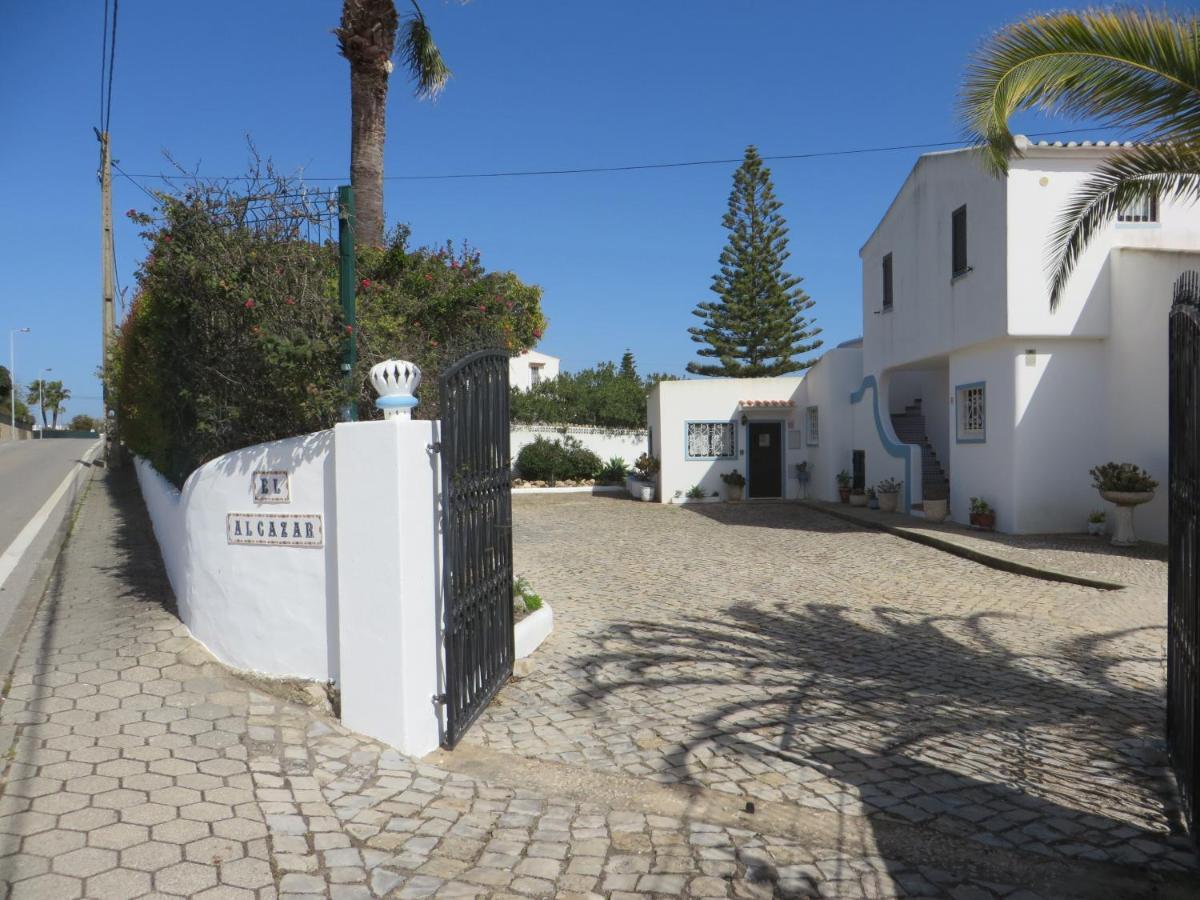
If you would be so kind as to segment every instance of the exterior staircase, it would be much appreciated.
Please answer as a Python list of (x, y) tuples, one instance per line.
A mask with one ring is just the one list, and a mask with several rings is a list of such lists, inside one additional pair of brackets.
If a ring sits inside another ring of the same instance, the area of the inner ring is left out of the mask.
[(916, 399), (913, 404), (906, 406), (904, 412), (890, 415), (895, 433), (902, 443), (920, 445), (922, 460), (922, 478), (924, 498), (915, 498), (919, 502), (923, 499), (947, 499), (949, 492), (948, 475), (937, 458), (936, 453), (927, 438), (925, 421), (921, 406), (921, 399)]

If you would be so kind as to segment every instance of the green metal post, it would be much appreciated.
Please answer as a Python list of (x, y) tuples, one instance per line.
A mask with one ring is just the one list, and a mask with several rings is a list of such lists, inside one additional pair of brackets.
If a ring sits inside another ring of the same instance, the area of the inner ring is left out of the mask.
[[(339, 292), (344, 321), (348, 331), (341, 367), (347, 388), (354, 389), (353, 375), (357, 360), (356, 280), (354, 230), (354, 196), (352, 186), (345, 185), (338, 188), (339, 206)], [(343, 421), (355, 421), (359, 418), (355, 390), (343, 412)]]

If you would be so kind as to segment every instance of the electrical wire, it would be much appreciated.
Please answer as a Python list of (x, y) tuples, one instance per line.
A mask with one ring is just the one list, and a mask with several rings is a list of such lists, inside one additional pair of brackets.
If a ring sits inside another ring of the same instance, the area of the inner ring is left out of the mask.
[(109, 20), (109, 0), (105, 0), (103, 26), (101, 46), (102, 50), (99, 85), (99, 109), (98, 122), (102, 125), (104, 121), (105, 99), (105, 73), (107, 66), (107, 55)]
[(111, 45), (108, 57), (108, 81), (105, 116), (104, 121), (104, 131), (108, 133), (111, 119), (113, 78), (115, 65), (115, 54), (117, 31), (119, 0), (113, 0), (113, 6), (111, 36)]
[[(733, 158), (610, 166), (447, 174), (398, 175), (384, 176), (384, 181), (410, 181), (472, 179), (614, 173), (737, 164), (744, 161), (739, 157)], [(763, 161), (790, 161), (891, 152), (907, 150), (968, 146), (960, 140), (822, 151), (787, 154), (761, 155)], [(346, 177), (322, 176), (302, 176), (302, 180), (308, 182), (346, 182)], [(1029, 137), (1059, 136), (1074, 133), (1077, 129), (1030, 133)], [(169, 181), (178, 176), (145, 173), (130, 177), (159, 179)], [(206, 176), (217, 180), (230, 181), (251, 180), (251, 176)]]
[[(127, 179), (150, 198), (155, 203), (159, 202), (159, 198), (153, 193), (136, 180), (136, 178), (123, 170), (115, 160), (110, 160), (111, 166), (121, 175)], [(155, 176), (135, 176), (138, 177), (157, 177)], [(160, 178), (165, 176), (156, 176)]]

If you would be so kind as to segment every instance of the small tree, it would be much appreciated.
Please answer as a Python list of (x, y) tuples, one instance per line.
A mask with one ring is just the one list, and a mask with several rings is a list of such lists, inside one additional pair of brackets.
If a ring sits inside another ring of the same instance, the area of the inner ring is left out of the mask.
[(788, 257), (788, 230), (769, 175), (755, 147), (751, 145), (734, 177), (728, 210), (722, 221), (730, 236), (720, 256), (720, 270), (713, 278), (711, 289), (720, 300), (699, 302), (693, 314), (703, 320), (703, 325), (688, 329), (694, 342), (706, 345), (696, 352), (713, 363), (691, 362), (686, 366), (689, 373), (709, 376), (770, 377), (811, 367), (814, 361), (797, 359), (821, 346), (819, 331), (804, 314), (815, 302), (799, 287), (802, 279), (784, 272), (783, 266)]
[(632, 350), (626, 349), (620, 361), (619, 376), (624, 378), (637, 379), (637, 374), (635, 360)]

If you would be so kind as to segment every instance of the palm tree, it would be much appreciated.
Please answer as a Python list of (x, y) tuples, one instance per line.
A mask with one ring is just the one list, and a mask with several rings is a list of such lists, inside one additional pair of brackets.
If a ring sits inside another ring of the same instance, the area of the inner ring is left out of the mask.
[(34, 379), (27, 384), (26, 391), (26, 404), (39, 406), (43, 432), (47, 427), (47, 410), (50, 405), (49, 401), (52, 394), (51, 387), (53, 383), (40, 379)]
[[(63, 386), (62, 381), (55, 380), (47, 383), (44, 403), (52, 415), (52, 428), (57, 429), (57, 424), (60, 416), (64, 411), (64, 405), (71, 395), (71, 391)], [(44, 418), (45, 410), (42, 412)]]
[(1200, 200), (1200, 16), (1131, 10), (1110, 11), (1090, 10), (1037, 15), (1001, 30), (979, 52), (968, 70), (960, 111), (973, 137), (983, 146), (986, 163), (996, 174), (1006, 174), (1010, 157), (1020, 152), (1007, 124), (1014, 113), (1030, 109), (1095, 120), (1105, 126), (1131, 132), (1141, 143), (1104, 161), (1080, 187), (1059, 217), (1051, 243), (1050, 308), (1056, 308), (1069, 277), (1087, 243), (1123, 208), (1151, 197)]
[(410, 0), (414, 11), (401, 22), (392, 0), (344, 0), (340, 27), (334, 31), (338, 39), (340, 53), (350, 62), (351, 84), (351, 181), (355, 191), (356, 238), (363, 243), (381, 247), (384, 234), (383, 181), (386, 103), (397, 33), (401, 29), (399, 55), (406, 70), (415, 83), (415, 95), (421, 99), (433, 99), (440, 93), (451, 74), (442, 59), (419, 5)]

